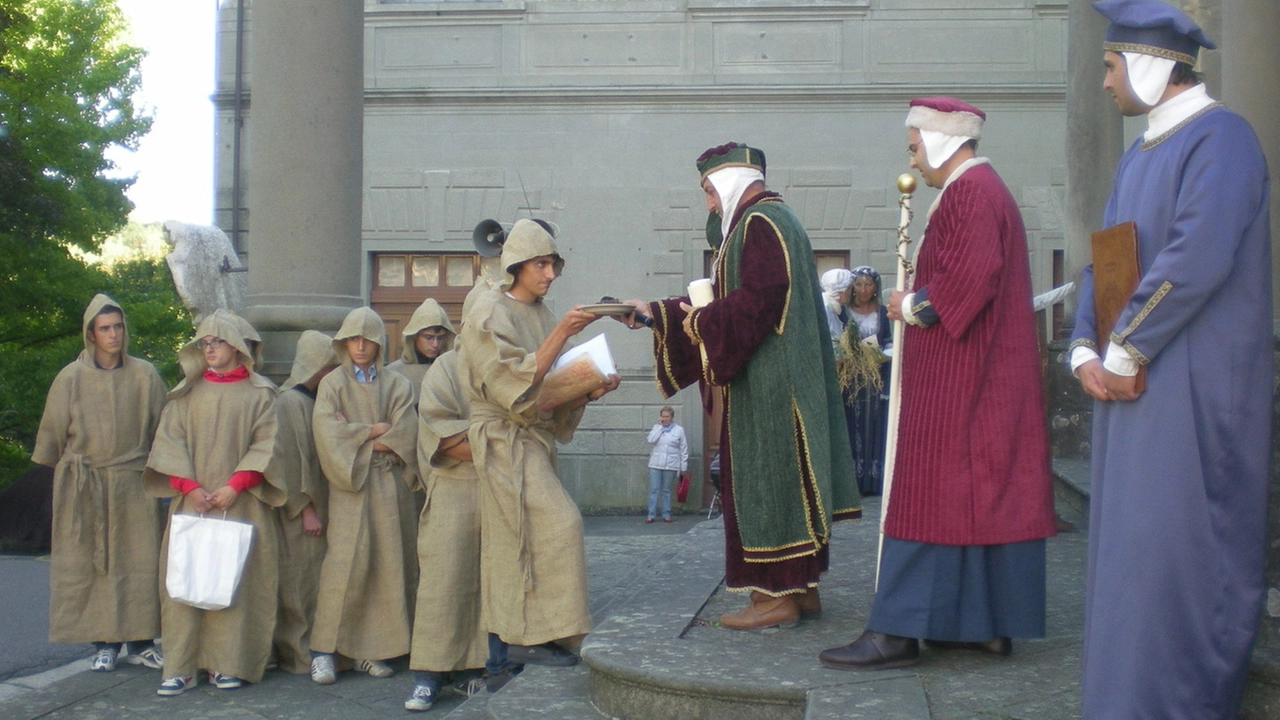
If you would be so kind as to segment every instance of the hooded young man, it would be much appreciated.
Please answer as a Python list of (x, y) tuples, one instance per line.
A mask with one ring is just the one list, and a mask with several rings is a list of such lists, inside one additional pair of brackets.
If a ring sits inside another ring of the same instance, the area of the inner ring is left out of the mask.
[[(1107, 339), (1098, 342), (1092, 266), (1084, 271), (1071, 362), (1085, 392), (1094, 398), (1090, 539), (1083, 656), (1082, 708), (1085, 719), (1140, 718), (1223, 720), (1237, 716), (1264, 596), (1273, 382), (1272, 289), (1268, 169), (1256, 135), (1244, 119), (1211, 98), (1193, 69), (1200, 48), (1216, 47), (1193, 21), (1173, 6), (1153, 0), (1108, 0), (1093, 7), (1111, 21), (1103, 47), (1104, 83), (1123, 116), (1147, 116), (1147, 130), (1121, 158), (1101, 227), (1135, 221), (1141, 278)], [(1136, 392), (1137, 368), (1146, 367), (1146, 391)]]
[(312, 678), (318, 685), (335, 682), (335, 653), (356, 660), (355, 669), (380, 678), (390, 677), (394, 671), (383, 661), (409, 653), (413, 596), (417, 581), (416, 521), (411, 493), (416, 485), (417, 422), (412, 388), (405, 376), (385, 370), (380, 350), (385, 342), (385, 324), (371, 308), (361, 307), (351, 311), (331, 343), (342, 365), (320, 382), (314, 412), (313, 428), (320, 464), (329, 483), (329, 522), (316, 616), (311, 636)]
[(902, 366), (902, 394), (896, 457), (887, 505), (878, 586), (865, 632), (849, 645), (823, 651), (818, 658), (826, 668), (872, 670), (910, 665), (918, 660), (921, 637), (940, 648), (972, 649), (1007, 656), (1014, 638), (1043, 638), (1045, 626), (1045, 539), (1055, 533), (1049, 457), (1025, 231), (1018, 205), (988, 160), (975, 152), (985, 115), (980, 109), (951, 97), (913, 99), (906, 121), (910, 164), (939, 193), (929, 209), (926, 228), (917, 248), (910, 294), (893, 290), (886, 309), (889, 318), (908, 322), (896, 361)]
[(281, 387), (276, 403), (277, 431), (272, 468), (287, 493), (287, 501), (278, 509), (281, 528), (279, 609), (274, 641), (277, 662), (280, 668), (295, 674), (308, 673), (311, 667), (310, 634), (315, 615), (321, 566), (325, 557), (326, 543), (323, 533), (328, 513), (328, 484), (320, 467), (313, 434), (313, 412), (319, 382), (339, 364), (330, 337), (315, 330), (306, 330), (298, 338), (291, 375)]
[(537, 220), (519, 220), (509, 233), (500, 258), (506, 275), (498, 290), (481, 292), (464, 319), (459, 360), (461, 379), (471, 406), (469, 443), (482, 488), (482, 580), (483, 626), (511, 645), (511, 662), (560, 665), (573, 665), (578, 659), (570, 651), (590, 629), (582, 520), (577, 507), (556, 477), (556, 442), (569, 442), (580, 419), (583, 405), (618, 387), (615, 375), (605, 387), (545, 413), (537, 403), (542, 381), (569, 339), (599, 317), (572, 308), (558, 321), (542, 301), (564, 266), (552, 236)]
[[(411, 712), (431, 709), (448, 674), (454, 674), (455, 686), (473, 694), (479, 668), (486, 667), (490, 692), (499, 689), (522, 668), (507, 661), (507, 646), (495, 635), (486, 632), (481, 622), (481, 489), (468, 438), (471, 412), (469, 398), (459, 374), (459, 354), (456, 347), (441, 354), (427, 369), (419, 403), (419, 461), (426, 495), (418, 526), (418, 567), (430, 570), (420, 574), (409, 667), (415, 671), (415, 686), (404, 707)], [(462, 306), (464, 318), (480, 294), (491, 290), (477, 283)]]
[(647, 303), (632, 301), (639, 315), (652, 318), (658, 383), (665, 398), (698, 381), (718, 387), (726, 409), (721, 438), (721, 483), (726, 534), (726, 584), (731, 591), (751, 592), (747, 608), (721, 617), (723, 627), (742, 630), (795, 625), (802, 615), (820, 611), (818, 585), (827, 565), (832, 521), (860, 518), (860, 504), (835, 365), (828, 322), (811, 245), (800, 220), (764, 182), (766, 166), (764, 152), (737, 142), (706, 150), (696, 161), (708, 209), (708, 240), (716, 250), (713, 272), (715, 299), (703, 308), (691, 309), (687, 298)]
[(125, 642), (134, 645), (126, 661), (158, 669), (162, 661), (152, 642), (159, 634), (160, 610), (157, 577), (163, 517), (159, 503), (144, 490), (142, 474), (165, 400), (165, 386), (152, 364), (128, 354), (128, 332), (123, 311), (109, 296), (97, 294), (83, 314), (84, 351), (58, 374), (49, 391), (31, 460), (54, 468), (54, 506), (50, 582), (50, 642), (95, 644), (98, 648), (91, 665), (93, 671), (112, 671)]
[[(174, 601), (162, 590), (162, 629), (165, 647), (164, 678), (156, 693), (163, 696), (177, 696), (196, 685), (198, 670), (207, 670), (215, 687), (228, 690), (261, 680), (270, 654), (277, 609), (278, 583), (278, 523), (272, 509), (285, 503), (285, 492), (267, 468), (272, 456), (276, 428), (275, 385), (255, 372), (251, 352), (240, 331), (242, 320), (221, 309), (201, 322), (194, 339), (180, 350), (180, 363), (187, 375), (170, 394), (147, 463), (145, 478), (150, 493), (171, 497), (169, 515), (213, 513), (253, 525), (253, 541), (232, 606), (221, 611), (204, 610)], [(160, 555), (161, 587), (165, 586), (169, 541), (167, 532)]]
[(422, 382), (427, 370), (437, 358), (452, 347), (456, 333), (443, 307), (435, 299), (427, 298), (414, 312), (402, 331), (402, 350), (401, 357), (388, 365), (387, 369), (401, 374), (410, 380), (416, 405), (419, 396)]

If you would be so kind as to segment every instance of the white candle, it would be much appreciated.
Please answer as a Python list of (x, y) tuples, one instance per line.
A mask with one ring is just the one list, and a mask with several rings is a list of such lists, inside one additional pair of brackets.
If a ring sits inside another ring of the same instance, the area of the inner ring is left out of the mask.
[(711, 280), (707, 278), (701, 278), (691, 282), (688, 287), (688, 292), (692, 306), (696, 308), (704, 307), (709, 304), (714, 300), (714, 291)]

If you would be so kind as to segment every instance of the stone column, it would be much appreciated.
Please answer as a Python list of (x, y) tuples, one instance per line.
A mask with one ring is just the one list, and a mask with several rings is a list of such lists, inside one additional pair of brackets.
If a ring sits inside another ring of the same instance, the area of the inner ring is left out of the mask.
[(363, 3), (356, 0), (254, 0), (250, 28), (250, 149), (248, 185), (249, 231), (248, 241), (249, 293), (246, 315), (264, 337), (268, 375), (287, 376), (297, 334), (306, 329), (336, 330), (351, 308), (364, 304), (360, 296), (363, 111)]
[[(1222, 3), (1221, 36), (1214, 36), (1221, 48), (1221, 90), (1216, 94), (1226, 104), (1249, 120), (1258, 136), (1268, 160), (1271, 174), (1271, 225), (1273, 265), (1273, 294), (1280, 299), (1275, 282), (1280, 279), (1280, 254), (1275, 247), (1280, 241), (1280, 195), (1277, 191), (1277, 174), (1280, 169), (1280, 96), (1276, 92), (1275, 72), (1280, 66), (1280, 46), (1274, 41), (1275, 28), (1280, 27), (1280, 4), (1273, 0), (1232, 0)], [(1280, 460), (1275, 459), (1280, 440), (1274, 433), (1280, 429), (1277, 422), (1272, 439), (1273, 465), (1272, 470), (1267, 568), (1268, 599), (1254, 653), (1253, 675), (1280, 684), (1280, 522)], [(1280, 687), (1256, 682), (1250, 686), (1241, 718), (1275, 717), (1280, 710)], [(1280, 409), (1280, 397), (1275, 406)]]
[[(1123, 121), (1111, 98), (1103, 89), (1102, 45), (1107, 21), (1086, 2), (1072, 2), (1068, 12), (1067, 110), (1067, 136), (1066, 141), (1067, 177), (1065, 271), (1067, 279), (1079, 282), (1082, 271), (1091, 260), (1090, 233), (1101, 228), (1103, 212), (1111, 189), (1114, 172), (1123, 151)], [(1065, 324), (1073, 327), (1078, 295), (1073, 295), (1066, 303)]]

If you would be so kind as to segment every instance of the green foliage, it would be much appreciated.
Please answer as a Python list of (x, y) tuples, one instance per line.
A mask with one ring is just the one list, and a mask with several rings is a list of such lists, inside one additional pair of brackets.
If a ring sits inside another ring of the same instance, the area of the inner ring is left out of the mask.
[(173, 318), (161, 309), (173, 294), (171, 280), (161, 285), (139, 268), (121, 269), (118, 274), (87, 265), (68, 250), (97, 251), (101, 240), (124, 225), (131, 205), (124, 193), (133, 179), (111, 176), (115, 168), (104, 152), (113, 145), (133, 148), (151, 123), (132, 101), (140, 86), (139, 65), (144, 52), (122, 42), (125, 22), (115, 0), (0, 0), (0, 487), (23, 469), (14, 466), (29, 453), (51, 378), (83, 348), (80, 336), (83, 309), (96, 291), (138, 292), (140, 315), (132, 332), (142, 338), (149, 329), (148, 312), (160, 326), (155, 343), (166, 343)]

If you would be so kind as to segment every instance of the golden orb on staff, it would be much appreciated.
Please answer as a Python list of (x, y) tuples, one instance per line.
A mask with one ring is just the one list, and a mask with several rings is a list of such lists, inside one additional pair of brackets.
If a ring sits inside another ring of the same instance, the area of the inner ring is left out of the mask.
[(916, 189), (917, 185), (917, 181), (914, 175), (910, 173), (902, 173), (897, 179), (897, 187), (900, 193), (904, 195), (912, 195)]

